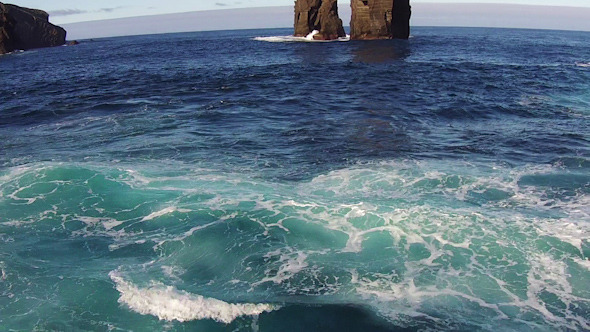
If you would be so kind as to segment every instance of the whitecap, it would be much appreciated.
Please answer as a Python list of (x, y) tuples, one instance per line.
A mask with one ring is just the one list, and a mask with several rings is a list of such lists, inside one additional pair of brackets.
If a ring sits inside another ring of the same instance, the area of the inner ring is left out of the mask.
[(313, 37), (320, 32), (314, 29), (311, 33), (304, 37), (286, 36), (277, 36), (259, 37), (255, 37), (254, 40), (259, 41), (279, 43), (296, 42), (335, 42), (333, 41), (345, 42), (350, 41), (350, 34), (345, 37), (341, 37), (335, 40), (315, 40)]
[(589, 68), (590, 68), (590, 62), (585, 63), (583, 62), (576, 62), (576, 66), (580, 67)]
[(4, 262), (1, 262), (0, 260), (0, 282), (2, 282), (6, 280), (7, 278), (7, 274), (5, 270)]
[(122, 221), (110, 218), (89, 217), (85, 216), (77, 216), (76, 219), (84, 223), (89, 226), (102, 225), (106, 231), (110, 230), (124, 223), (124, 221)]
[(181, 267), (177, 266), (173, 266), (163, 265), (165, 266), (161, 266), (162, 272), (168, 277), (174, 280), (180, 280), (180, 275), (184, 274), (187, 271)]
[(145, 315), (152, 315), (157, 317), (161, 320), (185, 322), (195, 320), (211, 319), (222, 323), (229, 324), (237, 318), (243, 316), (256, 316), (265, 312), (270, 312), (279, 309), (279, 306), (270, 304), (254, 304), (250, 303), (238, 304), (231, 304), (220, 300), (178, 290), (173, 287), (154, 282), (148, 288), (140, 288), (125, 280), (118, 271), (111, 271), (109, 275), (112, 281), (116, 283), (116, 288), (120, 295), (118, 302), (125, 305), (135, 312)]
[(12, 181), (19, 178), (24, 174), (30, 171), (31, 171), (32, 167), (30, 166), (18, 166), (11, 168), (8, 172), (0, 174), (0, 184), (5, 184), (5, 182)]
[(308, 34), (305, 38), (306, 39), (310, 41), (314, 40), (314, 36), (320, 33), (319, 32), (318, 30), (313, 30), (312, 32)]
[(141, 221), (147, 221), (155, 219), (165, 215), (170, 214), (174, 212), (186, 213), (191, 212), (191, 210), (185, 209), (179, 209), (175, 206), (171, 206), (158, 211), (152, 213), (147, 216), (143, 217)]
[(270, 259), (274, 257), (278, 257), (278, 261), (281, 265), (276, 269), (273, 267), (269, 267), (265, 272), (266, 277), (251, 286), (255, 287), (266, 282), (272, 282), (276, 284), (280, 284), (291, 278), (296, 274), (304, 270), (309, 266), (306, 260), (309, 256), (305, 253), (300, 251), (296, 251), (290, 248), (286, 250), (282, 248), (277, 250), (270, 252), (265, 255), (265, 259)]

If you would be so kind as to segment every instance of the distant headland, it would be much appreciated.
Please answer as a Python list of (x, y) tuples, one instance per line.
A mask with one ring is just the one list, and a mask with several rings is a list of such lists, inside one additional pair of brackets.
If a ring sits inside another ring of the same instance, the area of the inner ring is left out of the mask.
[[(351, 0), (352, 15), (350, 25), (351, 30), (350, 35), (352, 40), (395, 39), (409, 39), (410, 27), (411, 8), (409, 0)], [(337, 0), (295, 0), (295, 20), (294, 24), (295, 36), (304, 37), (315, 31), (313, 38), (317, 40), (333, 40), (345, 36), (342, 21), (339, 17), (338, 12)]]
[(0, 54), (8, 53), (17, 50), (25, 50), (64, 45), (66, 42), (66, 31), (60, 27), (49, 23), (48, 19), (49, 15), (45, 11), (34, 9), (25, 8), (0, 2)]

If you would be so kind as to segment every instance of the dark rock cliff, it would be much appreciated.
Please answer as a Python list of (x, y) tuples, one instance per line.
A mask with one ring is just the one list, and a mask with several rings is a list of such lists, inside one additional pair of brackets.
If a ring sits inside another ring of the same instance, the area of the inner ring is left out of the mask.
[(295, 36), (304, 37), (308, 35), (315, 30), (320, 32), (312, 37), (317, 40), (331, 40), (346, 36), (342, 22), (338, 15), (337, 0), (296, 0), (295, 5)]
[(410, 21), (411, 11), (409, 0), (351, 0), (352, 15), (351, 24), (351, 39), (387, 39), (396, 38), (405, 39), (409, 38), (410, 29), (409, 25)]
[(49, 23), (48, 19), (49, 15), (45, 12), (40, 10), (25, 8), (13, 5), (0, 3), (0, 54), (6, 53), (16, 50), (26, 50), (38, 48), (58, 46), (65, 44), (66, 35), (66, 31), (62, 28)]
[[(361, 40), (378, 39), (390, 39), (395, 38), (408, 39), (410, 34), (410, 23), (411, 11), (410, 0), (351, 0), (352, 17), (350, 22), (351, 30), (351, 39)], [(314, 30), (320, 31), (313, 39), (330, 40), (345, 36), (341, 21), (338, 16), (337, 0), (295, 0), (295, 36), (306, 36)]]
[(393, 13), (391, 29), (391, 37), (398, 39), (408, 39), (410, 35), (410, 25), (411, 11), (410, 0), (394, 0)]

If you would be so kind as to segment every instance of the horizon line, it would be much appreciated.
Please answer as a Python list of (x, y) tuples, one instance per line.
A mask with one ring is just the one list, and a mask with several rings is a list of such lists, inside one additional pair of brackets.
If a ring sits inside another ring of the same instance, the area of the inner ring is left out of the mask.
[[(264, 7), (232, 8), (151, 15), (145, 15), (68, 23), (60, 25), (68, 31), (68, 40), (85, 39), (120, 36), (143, 35), (183, 32), (239, 30), (252, 29), (293, 28), (293, 6), (268, 6)], [(590, 15), (590, 7), (585, 7), (509, 4), (489, 3), (485, 4), (463, 3), (439, 3), (425, 2), (413, 4), (411, 24), (414, 28), (419, 26), (513, 28), (573, 31), (590, 31), (590, 23), (587, 19)], [(339, 12), (345, 26), (349, 26), (351, 11), (350, 5), (339, 8)]]
[[(294, 8), (293, 6), (277, 5), (271, 5), (267, 6), (247, 7), (223, 8), (187, 11), (166, 13), (129, 16), (81, 21), (70, 22), (60, 24), (63, 25), (91, 22), (97, 22), (119, 20), (135, 18), (177, 15), (193, 13), (200, 13), (226, 11), (249, 10), (257, 10), (271, 8)], [(513, 7), (531, 7), (558, 8), (581, 9), (590, 10), (590, 7), (576, 6), (566, 5), (562, 6), (551, 4), (552, 5), (540, 4), (510, 4), (498, 2), (481, 3), (465, 2), (436, 2), (427, 1), (423, 2), (418, 2), (418, 6), (427, 4), (441, 6), (455, 5), (468, 6), (476, 6), (480, 7), (482, 6), (497, 5)], [(410, 6), (414, 6), (417, 4), (415, 3)], [(51, 13), (49, 12), (49, 17), (51, 17)], [(349, 4), (349, 2), (345, 2), (345, 4)]]

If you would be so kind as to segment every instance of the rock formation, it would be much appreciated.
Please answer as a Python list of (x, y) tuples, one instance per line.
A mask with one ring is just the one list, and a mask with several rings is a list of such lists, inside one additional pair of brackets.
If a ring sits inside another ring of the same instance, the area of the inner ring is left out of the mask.
[(45, 12), (40, 10), (24, 8), (14, 5), (4, 4), (0, 2), (0, 54), (6, 53), (16, 50), (24, 50), (47, 47), (58, 46), (65, 44), (66, 31), (62, 28), (49, 23), (48, 19), (49, 15)]
[(411, 13), (411, 8), (408, 0), (351, 0), (352, 15), (351, 24), (351, 39), (385, 39), (398, 38), (405, 39), (409, 38), (409, 25)]
[(393, 8), (391, 30), (391, 37), (398, 39), (408, 39), (410, 35), (410, 25), (411, 11), (410, 0), (394, 0), (394, 4)]
[(342, 22), (338, 15), (337, 0), (296, 0), (295, 5), (295, 36), (304, 37), (308, 35), (315, 30), (319, 32), (312, 37), (317, 40), (332, 40), (346, 36)]
[(12, 45), (12, 41), (9, 37), (7, 30), (9, 29), (9, 22), (6, 13), (5, 5), (0, 2), (0, 54), (8, 53), (10, 51), (14, 49)]
[[(370, 39), (390, 39), (395, 38), (408, 39), (410, 32), (410, 21), (411, 11), (410, 0), (351, 0), (352, 15), (351, 22), (351, 39), (363, 40)], [(331, 40), (345, 35), (342, 22), (338, 17), (337, 0), (295, 0), (295, 36), (306, 36), (314, 30), (320, 31), (313, 39)]]

